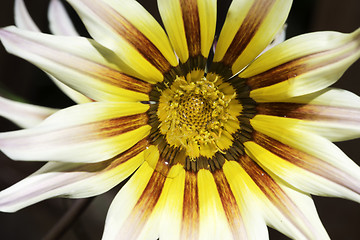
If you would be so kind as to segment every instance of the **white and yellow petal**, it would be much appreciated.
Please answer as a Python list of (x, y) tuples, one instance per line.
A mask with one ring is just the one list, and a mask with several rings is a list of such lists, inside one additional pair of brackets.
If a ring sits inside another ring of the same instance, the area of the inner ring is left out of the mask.
[(349, 199), (360, 202), (360, 168), (337, 147), (328, 140), (318, 135), (297, 128), (297, 124), (293, 125), (291, 121), (287, 122), (279, 122), (278, 118), (274, 118), (269, 116), (260, 115), (255, 117), (250, 121), (256, 131), (253, 135), (253, 140), (243, 143), (247, 150), (260, 165), (274, 173), (277, 176), (296, 188), (312, 194), (327, 196), (335, 196)]
[[(214, 39), (216, 24), (216, 0), (158, 0), (158, 6), (166, 30), (169, 36), (172, 45), (181, 62), (184, 63), (190, 58), (188, 57), (194, 58), (200, 56), (207, 58)], [(205, 67), (203, 66), (195, 66), (198, 67)]]
[(136, 170), (144, 160), (144, 151), (149, 142), (144, 139), (126, 151), (104, 162), (96, 163), (64, 163), (52, 162), (48, 163), (36, 172), (12, 186), (0, 192), (0, 211), (13, 212), (48, 198), (57, 197), (82, 198), (94, 196), (104, 193), (121, 182)]
[(239, 181), (238, 177), (238, 173), (227, 171), (225, 165), (229, 163), (226, 160), (222, 171), (215, 171), (213, 174), (218, 191), (231, 233), (229, 239), (268, 239), (268, 233), (265, 222), (261, 213), (258, 208), (258, 206), (254, 200), (252, 195), (245, 183), (245, 181)]
[(311, 93), (325, 88), (337, 81), (349, 66), (357, 60), (360, 56), (360, 28), (352, 33), (346, 34), (335, 32), (320, 32), (307, 34), (292, 38), (280, 44), (266, 52), (257, 59), (238, 76), (244, 78), (251, 91), (249, 96), (258, 102), (265, 102), (282, 101), (289, 98)]
[(135, 76), (150, 82), (155, 83), (163, 80), (163, 74), (167, 73), (172, 67), (178, 65), (177, 60), (165, 32), (152, 16), (138, 3), (134, 0), (123, 0), (119, 1), (109, 0), (100, 1), (82, 0), (80, 1), (68, 0), (80, 16), (92, 37), (101, 44), (114, 51), (128, 67), (127, 73)]
[(216, 47), (213, 66), (210, 72), (221, 72), (223, 67), (230, 70), (229, 76), (236, 74), (254, 60), (271, 42), (284, 24), (290, 10), (292, 0), (254, 0), (248, 1), (238, 0), (234, 0), (230, 6), (225, 22), (220, 34)]
[(24, 128), (28, 128), (37, 125), (52, 114), (59, 110), (45, 107), (38, 106), (30, 104), (24, 103), (19, 102), (4, 98), (0, 96), (0, 116), (5, 117), (19, 126)]
[(296, 199), (292, 193), (288, 188), (276, 181), (265, 171), (251, 159), (245, 155), (239, 159), (238, 163), (233, 161), (229, 162), (224, 165), (224, 170), (228, 175), (232, 175), (234, 177), (234, 181), (244, 181), (248, 191), (249, 199), (251, 196), (254, 205), (261, 213), (268, 225), (275, 228), (294, 239), (328, 239), (327, 234), (322, 225), (317, 215), (316, 211), (311, 211), (311, 206), (312, 202), (303, 202), (304, 198)]
[(147, 136), (150, 130), (150, 126), (146, 125), (148, 118), (146, 112), (148, 109), (148, 105), (137, 103), (102, 103), (97, 102), (85, 104), (77, 105), (57, 112), (35, 127), (30, 129), (1, 133), (0, 136), (0, 149), (11, 158), (18, 160), (47, 161), (84, 162), (97, 162), (106, 160), (115, 156), (125, 151)]
[(284, 102), (279, 103), (275, 102), (267, 103), (259, 103), (256, 108), (259, 115), (273, 116), (273, 121), (277, 121), (279, 125), (286, 124), (284, 125), (296, 126), (296, 128), (318, 134), (327, 138), (332, 141), (342, 141), (360, 137), (360, 97), (348, 91), (339, 89), (324, 89), (324, 90), (310, 94), (285, 100)]
[(136, 172), (120, 191), (112, 202), (106, 219), (104, 233), (102, 239), (106, 240), (119, 239), (157, 239), (159, 235), (159, 223), (168, 188), (165, 187), (171, 179), (156, 171), (146, 161)]
[(148, 93), (151, 89), (151, 85), (148, 83), (130, 76), (122, 72), (118, 65), (121, 61), (113, 52), (107, 49), (90, 39), (79, 37), (55, 36), (23, 30), (13, 27), (8, 27), (0, 30), (0, 37), (5, 47), (8, 51), (33, 63), (48, 73), (72, 88), (80, 92), (90, 98), (99, 101), (135, 101), (148, 100)]

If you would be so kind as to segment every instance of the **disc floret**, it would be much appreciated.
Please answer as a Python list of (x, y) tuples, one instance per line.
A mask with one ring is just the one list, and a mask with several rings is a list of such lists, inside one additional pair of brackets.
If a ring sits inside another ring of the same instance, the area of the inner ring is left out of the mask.
[(235, 93), (227, 94), (219, 90), (219, 84), (216, 77), (212, 82), (205, 77), (197, 80), (187, 79), (183, 77), (177, 77), (169, 88), (162, 91), (159, 103), (157, 114), (160, 121), (159, 128), (161, 133), (165, 136), (169, 145), (184, 149), (190, 158), (196, 158), (200, 156), (212, 157), (217, 151), (221, 151), (226, 144), (221, 143), (224, 133), (228, 137), (226, 133), (226, 124), (231, 119), (236, 122), (236, 117), (231, 114), (229, 110), (231, 103), (235, 96)]

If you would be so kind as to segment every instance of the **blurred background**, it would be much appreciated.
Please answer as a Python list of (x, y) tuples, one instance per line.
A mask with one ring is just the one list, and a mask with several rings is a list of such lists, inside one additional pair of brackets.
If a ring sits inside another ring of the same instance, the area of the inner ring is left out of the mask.
[[(0, 94), (11, 93), (20, 98), (20, 100), (35, 104), (51, 107), (62, 108), (72, 105), (72, 101), (62, 94), (41, 70), (21, 59), (8, 54), (0, 45)], [(295, 0), (288, 21), (287, 38), (304, 33), (314, 31), (331, 30), (343, 32), (351, 32), (360, 26), (360, 0)], [(50, 199), (14, 213), (0, 213), (0, 239), (42, 239), (57, 222), (61, 217), (78, 200), (58, 199)], [(360, 205), (346, 200), (332, 198), (314, 197), (318, 212), (331, 238), (336, 240), (341, 239), (356, 240), (360, 239)], [(101, 239), (106, 213), (113, 197), (120, 188), (119, 186), (109, 192), (95, 198), (86, 210), (61, 239), (66, 240), (79, 239), (89, 240)], [(0, 152), (0, 190), (5, 188), (24, 178), (40, 167), (43, 163), (17, 162), (10, 160)], [(25, 1), (31, 15), (43, 32), (48, 32), (47, 9), (49, 0)], [(335, 86), (353, 91), (360, 96), (360, 62), (358, 61), (349, 69)], [(1, 0), (0, 5), (0, 27), (13, 25), (13, 0)], [(353, 140), (336, 144), (355, 161), (360, 165), (360, 154), (359, 150), (360, 140)], [(156, 0), (141, 0), (140, 2), (159, 20)], [(230, 0), (219, 0), (218, 18), (220, 23), (224, 20)], [(0, 118), (0, 131), (17, 130), (19, 128), (5, 119)], [(67, 6), (70, 13), (79, 31), (84, 36), (88, 36), (76, 14)], [(274, 230), (270, 230), (270, 239), (289, 239)]]

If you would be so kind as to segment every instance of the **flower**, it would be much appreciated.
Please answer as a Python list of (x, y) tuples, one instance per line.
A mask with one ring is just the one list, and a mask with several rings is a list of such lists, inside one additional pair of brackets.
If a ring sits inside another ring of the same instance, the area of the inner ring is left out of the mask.
[[(166, 33), (145, 9), (134, 0), (68, 0), (80, 16), (93, 39), (77, 36), (58, 0), (52, 0), (50, 11), (52, 15), (61, 14), (60, 23), (52, 18), (51, 27), (56, 36), (40, 33), (29, 17), (22, 1), (16, 1), (16, 20), (18, 27), (7, 27), (0, 30), (1, 41), (8, 51), (33, 63), (46, 72), (78, 104), (62, 110), (46, 109), (17, 103), (21, 111), (5, 110), (7, 116), (27, 129), (0, 134), (0, 149), (12, 159), (30, 161), (50, 161), (37, 172), (0, 193), (0, 210), (11, 212), (48, 198), (58, 196), (77, 198), (95, 196), (107, 191), (133, 174), (115, 198), (108, 212), (103, 239), (248, 239), (266, 239), (268, 225), (295, 239), (329, 239), (318, 217), (310, 194), (341, 197), (360, 202), (360, 168), (331, 142), (357, 138), (360, 134), (360, 98), (350, 92), (330, 87), (360, 55), (360, 29), (348, 34), (333, 32), (320, 32), (300, 35), (263, 52), (284, 25), (292, 0), (233, 0), (218, 39), (212, 63), (208, 64), (216, 27), (216, 0), (157, 0)], [(9, 106), (16, 104), (6, 99), (0, 99)], [(22, 117), (30, 115), (34, 121), (30, 123)]]

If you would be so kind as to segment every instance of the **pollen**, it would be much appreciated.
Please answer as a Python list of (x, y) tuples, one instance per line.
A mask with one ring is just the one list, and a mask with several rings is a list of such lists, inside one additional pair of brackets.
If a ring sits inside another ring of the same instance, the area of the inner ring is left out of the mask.
[(166, 138), (167, 143), (171, 146), (184, 149), (190, 158), (194, 159), (200, 156), (211, 157), (218, 151), (222, 151), (231, 145), (231, 133), (238, 130), (232, 126), (238, 126), (236, 116), (231, 109), (236, 102), (235, 97), (235, 92), (227, 89), (226, 92), (220, 90), (221, 84), (216, 77), (212, 81), (203, 76), (200, 80), (186, 79), (183, 77), (177, 77), (170, 87), (161, 92), (157, 114), (160, 121), (159, 127), (160, 131)]

